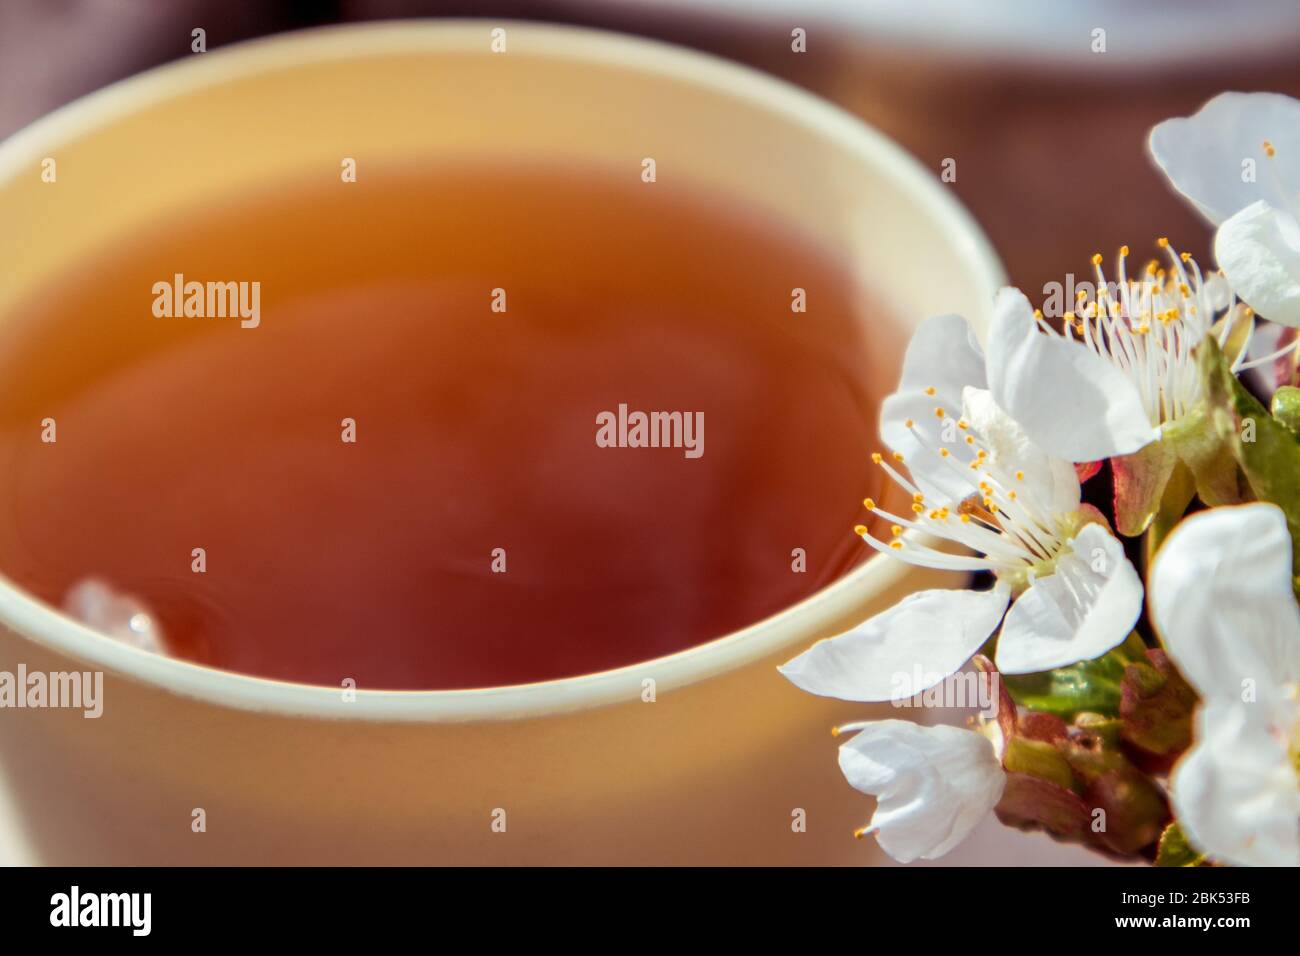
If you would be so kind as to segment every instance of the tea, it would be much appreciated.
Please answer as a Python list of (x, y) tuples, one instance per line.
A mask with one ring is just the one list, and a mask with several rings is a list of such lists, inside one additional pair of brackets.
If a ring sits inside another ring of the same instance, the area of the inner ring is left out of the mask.
[[(873, 468), (875, 371), (863, 339), (862, 295), (845, 261), (784, 224), (687, 185), (607, 172), (485, 166), (371, 167), (359, 182), (294, 182), (154, 224), (49, 286), (0, 326), (0, 473), (7, 505), (0, 517), (0, 572), (53, 605), (90, 578), (144, 602), (176, 656), (253, 675), (332, 685), (352, 677), (360, 688), (437, 689), (521, 683), (597, 671), (677, 651), (749, 625), (806, 597), (847, 571), (864, 553), (851, 531), (878, 479)], [(219, 304), (226, 293), (249, 314), (257, 284), (258, 321)]]

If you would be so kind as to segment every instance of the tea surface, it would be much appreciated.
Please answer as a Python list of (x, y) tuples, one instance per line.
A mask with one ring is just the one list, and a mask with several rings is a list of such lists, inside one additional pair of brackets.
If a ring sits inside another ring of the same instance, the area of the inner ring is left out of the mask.
[[(679, 184), (545, 169), (370, 168), (359, 183), (293, 183), (156, 224), (54, 284), (0, 327), (0, 572), (55, 606), (76, 582), (94, 576), (146, 602), (177, 656), (254, 675), (338, 686), (347, 677), (363, 688), (436, 689), (520, 683), (597, 671), (680, 650), (747, 626), (814, 593), (862, 558), (860, 499), (878, 489), (873, 451), (878, 377), (860, 332), (865, 304), (843, 261), (781, 225)], [(238, 317), (157, 317), (155, 283), (260, 282), (259, 323), (246, 329)], [(597, 416), (637, 411), (699, 415), (698, 457), (682, 447), (601, 447)], [(806, 289), (807, 312), (792, 312), (792, 289)]]

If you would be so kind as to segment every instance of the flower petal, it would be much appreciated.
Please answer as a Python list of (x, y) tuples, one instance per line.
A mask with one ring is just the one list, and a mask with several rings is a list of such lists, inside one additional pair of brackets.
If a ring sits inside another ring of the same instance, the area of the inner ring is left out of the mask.
[(1001, 619), (1010, 598), (1005, 587), (982, 591), (936, 589), (918, 592), (845, 633), (817, 642), (807, 651), (778, 668), (780, 672), (801, 689), (819, 695), (857, 701), (902, 700), (928, 689), (961, 668), (988, 638)]
[(985, 819), (1001, 797), (1006, 778), (990, 740), (976, 732), (948, 726), (921, 726), (896, 719), (870, 722), (839, 750), (839, 764), (848, 782), (858, 790), (879, 797), (870, 825), (883, 849), (899, 862), (939, 858), (961, 842), (978, 823)]
[(984, 356), (974, 332), (965, 319), (957, 315), (949, 314), (927, 318), (916, 330), (906, 352), (899, 390), (920, 391), (933, 386), (954, 404), (965, 386), (983, 387), (985, 383)]
[(1039, 672), (1100, 656), (1126, 639), (1141, 613), (1143, 593), (1141, 579), (1125, 555), (1122, 544), (1100, 524), (1089, 523), (1074, 538), (1070, 549), (1058, 558), (1053, 573), (1036, 578), (1030, 587), (1016, 599), (1008, 612), (998, 642), (996, 657), (998, 668), (1009, 675)]
[(1300, 326), (1300, 223), (1291, 212), (1259, 202), (1246, 207), (1221, 225), (1215, 237), (1215, 253), (1221, 267), (1241, 299), (1263, 317), (1280, 324), (1293, 327)]
[(1095, 460), (1136, 451), (1160, 435), (1150, 422), (1137, 387), (1111, 363), (1080, 343), (1039, 332), (1029, 301), (1017, 289), (1005, 288), (998, 295), (989, 337), (987, 360), (989, 388), (995, 402), (1017, 421), (1035, 443), (1052, 455), (1074, 462)]
[(1261, 702), (1283, 695), (1286, 682), (1300, 682), (1300, 615), (1291, 586), (1292, 550), (1284, 515), (1275, 505), (1257, 503), (1214, 509), (1183, 519), (1156, 554), (1150, 580), (1151, 615), (1176, 666), (1205, 699), (1240, 702), (1244, 691), (1252, 690)]
[[(932, 447), (948, 444), (943, 441), (944, 421), (959, 414), (963, 387), (970, 385), (983, 387), (985, 383), (985, 359), (972, 330), (964, 319), (954, 314), (927, 318), (916, 330), (906, 352), (900, 386), (882, 403), (880, 417), (881, 437), (889, 448), (902, 454), (907, 462), (920, 457), (922, 444), (907, 423), (910, 419)], [(913, 474), (913, 478), (928, 497), (949, 501), (964, 493), (963, 487), (948, 468), (933, 473)], [(970, 456), (966, 448), (953, 445), (952, 452), (958, 461), (968, 461)], [(948, 413), (943, 419), (935, 416), (935, 408), (944, 408)]]
[(1196, 743), (1175, 768), (1171, 781), (1173, 803), (1184, 832), (1197, 848), (1220, 861), (1237, 865), (1300, 866), (1300, 787), (1283, 742), (1271, 733), (1261, 704), (1213, 702), (1201, 709), (1196, 718)]
[[(963, 414), (980, 438), (989, 454), (989, 462), (1010, 474), (1024, 472), (1022, 489), (1053, 513), (1062, 514), (1074, 511), (1079, 505), (1081, 493), (1078, 473), (1070, 462), (1050, 455), (1034, 443), (1017, 422), (1000, 407), (986, 390), (968, 388), (963, 394)], [(975, 490), (973, 485), (967, 493)]]
[[(1277, 93), (1229, 93), (1217, 95), (1191, 117), (1170, 119), (1155, 126), (1150, 136), (1150, 149), (1155, 160), (1177, 190), (1189, 199), (1212, 223), (1219, 224), (1252, 203), (1262, 200), (1282, 209), (1291, 201), (1281, 183), (1295, 184), (1296, 176), (1271, 174), (1264, 164), (1275, 162), (1291, 173), (1300, 169), (1300, 101)], [(1244, 160), (1255, 159), (1255, 181), (1243, 181)], [(1270, 141), (1278, 154), (1272, 160), (1265, 156), (1263, 142)]]

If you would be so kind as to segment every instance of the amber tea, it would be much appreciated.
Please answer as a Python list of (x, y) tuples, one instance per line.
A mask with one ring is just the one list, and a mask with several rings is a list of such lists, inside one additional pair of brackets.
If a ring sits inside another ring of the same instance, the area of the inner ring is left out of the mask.
[(521, 683), (593, 672), (678, 651), (747, 626), (810, 595), (862, 560), (860, 499), (872, 493), (877, 369), (864, 342), (869, 315), (848, 263), (810, 238), (711, 192), (614, 173), (437, 165), (370, 170), (360, 183), (291, 182), (156, 223), (53, 282), (4, 324), (0, 342), (0, 476), (8, 504), (0, 518), (0, 572), (55, 606), (90, 580), (140, 601), (175, 656), (254, 675), (337, 686), (350, 677), (362, 688), (440, 689)]

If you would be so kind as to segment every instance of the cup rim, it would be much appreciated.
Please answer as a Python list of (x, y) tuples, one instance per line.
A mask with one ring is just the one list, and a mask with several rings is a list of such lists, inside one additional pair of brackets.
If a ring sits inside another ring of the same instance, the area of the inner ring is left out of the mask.
[[(0, 181), (55, 145), (141, 109), (235, 77), (312, 62), (408, 52), (459, 52), (481, 48), (490, 29), (503, 26), (511, 37), (526, 37), (528, 55), (586, 61), (689, 82), (806, 126), (862, 158), (946, 226), (955, 246), (992, 293), (1004, 281), (1001, 263), (970, 213), (900, 146), (847, 111), (770, 74), (708, 54), (658, 41), (597, 29), (509, 20), (428, 19), (325, 26), (254, 39), (150, 69), (62, 106), (0, 142)], [(914, 573), (909, 566), (877, 555), (807, 598), (745, 628), (674, 653), (609, 670), (518, 685), (449, 690), (356, 690), (349, 701), (339, 688), (259, 677), (152, 653), (106, 638), (32, 596), (0, 574), (0, 627), (57, 653), (169, 692), (225, 707), (297, 716), (427, 722), (508, 719), (594, 708), (640, 699), (643, 679), (653, 677), (657, 691), (668, 691), (736, 670), (775, 653), (818, 620), (828, 626), (860, 594), (882, 592)]]

